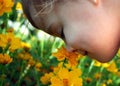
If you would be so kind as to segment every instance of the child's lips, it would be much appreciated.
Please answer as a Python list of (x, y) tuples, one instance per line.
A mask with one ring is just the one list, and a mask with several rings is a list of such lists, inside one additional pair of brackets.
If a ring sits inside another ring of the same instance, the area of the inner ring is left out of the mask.
[(78, 50), (74, 51), (77, 52), (83, 55), (88, 55), (88, 52), (83, 50)]
[(71, 47), (67, 46), (66, 48), (68, 52), (77, 52), (83, 55), (88, 55), (88, 52), (82, 49), (75, 49)]

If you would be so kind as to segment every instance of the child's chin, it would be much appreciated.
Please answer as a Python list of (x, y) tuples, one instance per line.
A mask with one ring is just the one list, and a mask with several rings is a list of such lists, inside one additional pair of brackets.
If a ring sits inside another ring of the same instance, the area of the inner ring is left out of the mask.
[(110, 52), (105, 52), (107, 51), (104, 52), (92, 53), (93, 54), (89, 53), (87, 54), (89, 57), (103, 63), (110, 62), (115, 56), (117, 52), (116, 51), (112, 52), (114, 51)]

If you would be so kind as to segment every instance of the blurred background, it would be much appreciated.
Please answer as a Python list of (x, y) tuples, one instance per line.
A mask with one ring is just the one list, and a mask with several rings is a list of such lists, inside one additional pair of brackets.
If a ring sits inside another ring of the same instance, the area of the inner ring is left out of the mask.
[(118, 52), (115, 57), (111, 62), (107, 63), (101, 63), (97, 61), (91, 59), (86, 56), (79, 55), (72, 53), (74, 54), (70, 54), (63, 48), (61, 47), (65, 46), (64, 42), (60, 39), (61, 38), (51, 36), (44, 32), (36, 29), (31, 25), (22, 11), (21, 0), (17, 0), (13, 2), (13, 0), (0, 0), (0, 86), (120, 86), (120, 49)]

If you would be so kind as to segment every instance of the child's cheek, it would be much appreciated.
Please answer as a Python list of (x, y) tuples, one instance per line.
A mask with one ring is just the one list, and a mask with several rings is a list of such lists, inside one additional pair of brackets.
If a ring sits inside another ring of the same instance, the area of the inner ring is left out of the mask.
[[(116, 31), (114, 31), (114, 28), (112, 28), (113, 30), (103, 28), (102, 27), (100, 28), (100, 26), (95, 28), (99, 28), (98, 29), (88, 28), (87, 28), (84, 26), (81, 27), (82, 26), (78, 26), (78, 27), (82, 28), (80, 29), (78, 28), (77, 30), (77, 27), (72, 28), (68, 27), (68, 28), (63, 31), (65, 31), (66, 41), (67, 46), (70, 46), (76, 50), (82, 50), (87, 51), (89, 56), (93, 58), (103, 62), (108, 61), (112, 59), (116, 53), (119, 47), (120, 42), (119, 37), (119, 33), (120, 31), (116, 29)], [(100, 30), (100, 29), (102, 28), (102, 30)], [(74, 25), (76, 26), (78, 25)]]
[[(99, 11), (99, 9), (96, 11), (92, 11), (88, 9), (89, 10), (84, 10), (80, 12), (76, 11), (74, 13), (71, 11), (65, 11), (63, 12), (67, 15), (62, 15), (63, 17), (64, 27), (64, 31), (66, 39), (66, 41), (67, 45), (72, 47), (73, 48), (78, 50), (82, 50), (87, 51), (89, 56), (100, 61), (105, 62), (111, 60), (113, 58), (117, 51), (120, 43), (120, 34), (119, 36), (120, 30), (119, 25), (117, 19), (114, 14), (109, 14), (100, 9)], [(75, 15), (81, 15), (79, 16), (75, 17), (77, 16)], [(69, 15), (70, 14), (72, 15)]]

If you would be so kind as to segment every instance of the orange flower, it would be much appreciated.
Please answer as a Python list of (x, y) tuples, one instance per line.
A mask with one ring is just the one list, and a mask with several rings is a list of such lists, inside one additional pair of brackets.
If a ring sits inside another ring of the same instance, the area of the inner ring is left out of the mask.
[(12, 58), (9, 58), (11, 57), (7, 54), (0, 54), (0, 63), (3, 64), (8, 64), (12, 62)]
[(64, 60), (66, 57), (66, 55), (67, 57), (69, 53), (65, 51), (67, 50), (63, 47), (57, 50), (59, 51), (56, 53), (51, 54), (54, 56), (60, 61)]
[(11, 12), (12, 8), (14, 4), (13, 0), (0, 0), (0, 16), (7, 12)]
[(51, 54), (54, 56), (60, 61), (64, 60), (65, 58), (69, 61), (71, 65), (77, 65), (79, 57), (82, 57), (82, 55), (81, 55), (76, 52), (69, 52), (63, 47), (59, 49), (58, 48), (58, 52)]

